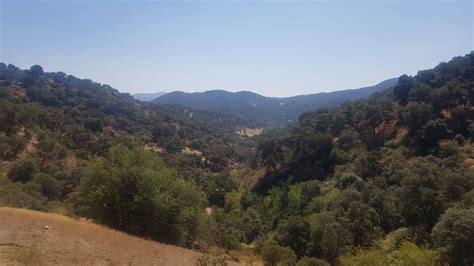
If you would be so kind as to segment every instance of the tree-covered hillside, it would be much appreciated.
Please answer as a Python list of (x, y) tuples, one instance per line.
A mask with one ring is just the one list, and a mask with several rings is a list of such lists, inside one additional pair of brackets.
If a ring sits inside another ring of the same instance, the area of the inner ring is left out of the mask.
[(257, 122), (261, 125), (266, 126), (279, 126), (296, 122), (300, 114), (304, 112), (323, 107), (333, 107), (346, 101), (366, 98), (375, 93), (380, 92), (393, 86), (397, 83), (397, 79), (393, 78), (382, 82), (376, 85), (368, 87), (350, 90), (345, 90), (326, 93), (320, 93), (279, 98), (273, 97), (267, 97), (248, 91), (242, 91), (234, 93), (221, 90), (216, 90), (194, 93), (187, 93), (178, 91), (169, 93), (161, 96), (151, 102), (161, 105), (175, 104), (199, 110), (226, 112), (243, 117), (249, 120)]
[(321, 109), (303, 114), (299, 120), (299, 125), (287, 135), (268, 140), (260, 144), (261, 161), (266, 167), (266, 174), (251, 191), (240, 191), (226, 196), (225, 208), (214, 217), (225, 228), (232, 228), (238, 242), (255, 243), (257, 252), (267, 261), (273, 263), (291, 264), (299, 260), (299, 265), (323, 265), (328, 263), (342, 265), (436, 265), (446, 263), (453, 265), (472, 265), (474, 261), (474, 153), (474, 52), (462, 57), (457, 57), (430, 70), (421, 71), (414, 77), (403, 75), (395, 87), (369, 99), (346, 103), (334, 109)]
[(205, 180), (219, 173), (234, 168), (255, 158), (256, 154), (251, 140), (239, 136), (234, 130), (243, 126), (253, 126), (250, 122), (231, 115), (201, 111), (194, 111), (178, 106), (156, 106), (136, 101), (130, 95), (120, 93), (111, 87), (61, 73), (45, 73), (40, 66), (34, 66), (29, 70), (22, 70), (12, 65), (0, 64), (0, 173), (2, 185), (0, 189), (0, 203), (13, 206), (45, 210), (58, 205), (70, 207), (84, 171), (97, 158), (106, 157), (114, 146), (138, 147), (158, 154), (156, 160), (163, 161), (163, 167), (171, 167), (177, 169), (180, 176), (188, 180)]
[(185, 148), (196, 150), (208, 159), (198, 167), (221, 170), (230, 164), (235, 155), (222, 153), (219, 158), (214, 158), (214, 150), (236, 152), (227, 148), (237, 144), (240, 138), (235, 132), (236, 128), (255, 125), (239, 117), (215, 112), (196, 111), (177, 106), (158, 106), (136, 101), (129, 95), (121, 93), (107, 85), (103, 85), (87, 80), (79, 79), (63, 73), (45, 73), (40, 66), (34, 66), (29, 70), (21, 70), (12, 65), (0, 64), (0, 97), (2, 141), (4, 146), (2, 153), (2, 160), (14, 159), (21, 153), (29, 142), (41, 142), (41, 138), (57, 142), (62, 145), (60, 149), (74, 151), (74, 155), (81, 159), (86, 159), (92, 156), (103, 155), (111, 145), (122, 141), (137, 142), (151, 149), (160, 150), (171, 155), (180, 153)]

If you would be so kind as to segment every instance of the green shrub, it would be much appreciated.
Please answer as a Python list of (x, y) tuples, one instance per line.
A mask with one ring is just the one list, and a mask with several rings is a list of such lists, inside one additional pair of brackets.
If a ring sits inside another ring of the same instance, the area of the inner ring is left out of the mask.
[(8, 172), (7, 177), (13, 182), (22, 182), (24, 183), (30, 181), (33, 177), (34, 173), (36, 172), (38, 167), (37, 166), (36, 160), (34, 158), (28, 157), (29, 158), (22, 159), (15, 161)]
[(35, 177), (33, 181), (34, 182), (40, 185), (41, 189), (41, 194), (51, 200), (60, 200), (62, 197), (62, 193), (64, 182), (59, 181), (50, 175), (42, 173), (35, 175)]
[(24, 137), (15, 135), (11, 136), (10, 137), (5, 135), (4, 133), (0, 131), (0, 158), (7, 160), (11, 160), (16, 158), (18, 154), (19, 153), (23, 150), (25, 146), (27, 141)]
[(283, 247), (278, 244), (275, 240), (271, 239), (264, 242), (260, 250), (260, 254), (265, 261), (272, 265), (277, 265), (277, 263), (290, 264), (294, 263), (296, 260), (296, 255), (293, 250), (287, 247)]
[(451, 208), (446, 211), (442, 216), (439, 222), (435, 226), (432, 231), (432, 235), (437, 245), (441, 247), (445, 247), (447, 249), (446, 254), (449, 258), (449, 262), (454, 265), (474, 265), (474, 208), (472, 207), (468, 209)]
[(196, 238), (199, 232), (204, 211), (205, 199), (204, 194), (193, 184), (182, 179), (175, 170), (164, 167), (162, 161), (155, 155), (146, 151), (139, 147), (129, 149), (123, 146), (117, 146), (110, 149), (106, 157), (97, 159), (88, 166), (83, 175), (78, 190), (78, 197), (76, 203), (76, 208), (78, 212), (108, 226), (134, 234), (151, 238), (159, 241), (186, 246), (190, 246)]

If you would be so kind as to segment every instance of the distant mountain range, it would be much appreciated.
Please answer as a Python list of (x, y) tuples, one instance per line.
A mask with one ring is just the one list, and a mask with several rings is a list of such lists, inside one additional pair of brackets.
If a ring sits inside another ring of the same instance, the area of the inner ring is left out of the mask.
[(143, 101), (145, 102), (149, 102), (163, 95), (168, 94), (165, 92), (157, 92), (155, 93), (142, 93), (132, 94), (133, 97), (137, 100)]
[(349, 100), (355, 100), (368, 97), (374, 93), (383, 91), (396, 85), (398, 78), (392, 78), (372, 86), (356, 89), (345, 90), (326, 93), (321, 93), (280, 98), (276, 97), (266, 97), (249, 91), (231, 92), (220, 90), (213, 90), (204, 92), (188, 93), (177, 91), (166, 93), (150, 102), (161, 105), (166, 104), (179, 105), (193, 109), (198, 110), (229, 112), (262, 125), (282, 125), (296, 121), (301, 113), (317, 108), (335, 106)]

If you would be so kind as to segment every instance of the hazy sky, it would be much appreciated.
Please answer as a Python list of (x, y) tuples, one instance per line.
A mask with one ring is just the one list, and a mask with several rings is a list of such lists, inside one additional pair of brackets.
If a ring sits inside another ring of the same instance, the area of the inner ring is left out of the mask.
[(463, 55), (473, 50), (474, 9), (472, 0), (420, 1), (235, 1), (172, 1), (52, 0), (46, 1), (0, 0), (0, 61), (27, 68), (34, 64), (41, 64), (46, 71), (62, 71), (75, 76), (108, 84), (122, 91), (131, 93), (181, 90), (186, 91), (202, 91), (212, 89), (223, 89), (232, 91), (249, 90), (269, 96), (285, 96), (360, 87), (374, 84), (388, 78), (397, 77), (403, 73), (415, 74), (417, 70), (431, 68), (441, 61), (446, 61), (457, 55)]

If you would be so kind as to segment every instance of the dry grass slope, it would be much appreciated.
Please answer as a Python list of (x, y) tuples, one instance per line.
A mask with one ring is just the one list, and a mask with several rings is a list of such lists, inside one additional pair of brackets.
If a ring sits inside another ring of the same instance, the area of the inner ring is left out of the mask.
[(135, 237), (83, 220), (76, 220), (65, 216), (21, 209), (7, 208), (0, 208), (0, 265), (195, 265), (196, 261), (201, 254), (194, 251), (174, 246), (159, 243)]

